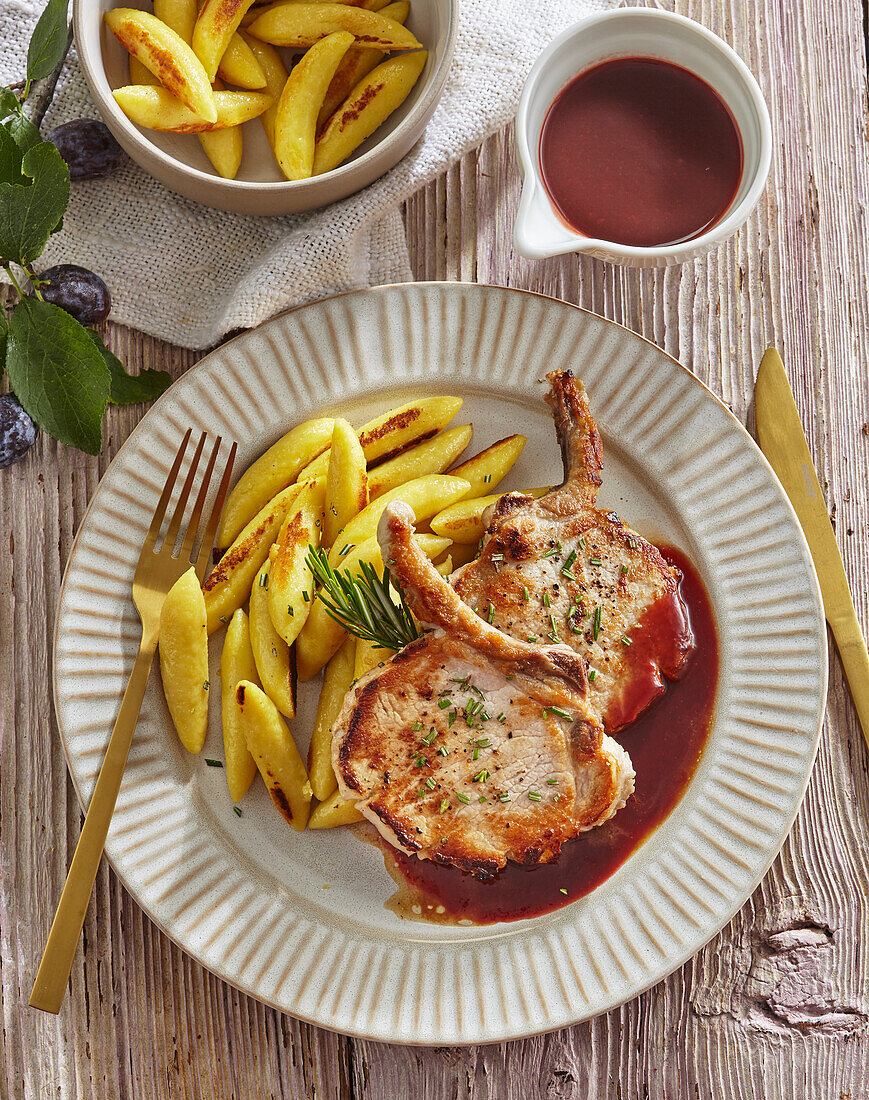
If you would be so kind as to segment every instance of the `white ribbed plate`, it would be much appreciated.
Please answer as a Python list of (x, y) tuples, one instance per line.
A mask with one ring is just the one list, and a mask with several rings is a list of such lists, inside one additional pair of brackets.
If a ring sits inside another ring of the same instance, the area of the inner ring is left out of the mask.
[[(78, 795), (88, 799), (137, 647), (138, 625), (129, 590), (142, 539), (179, 440), (188, 425), (240, 441), (238, 472), (296, 421), (339, 408), (355, 423), (420, 393), (453, 392), (466, 398), (458, 420), (476, 424), (472, 451), (516, 430), (530, 441), (507, 487), (544, 484), (557, 478), (561, 463), (539, 378), (553, 368), (571, 367), (585, 381), (605, 443), (603, 500), (645, 534), (686, 549), (706, 582), (718, 619), (722, 664), (714, 726), (695, 778), (674, 812), (625, 865), (594, 893), (550, 915), (512, 924), (456, 928), (403, 921), (383, 905), (394, 890), (378, 851), (344, 831), (295, 833), (275, 812), (260, 783), (244, 798), (242, 819), (233, 813), (222, 770), (205, 766), (204, 757), (223, 757), (216, 691), (207, 746), (197, 758), (184, 752), (174, 734), (155, 674), (151, 678), (107, 846), (110, 861), (133, 896), (173, 939), (219, 976), (272, 1005), (322, 1026), (380, 1040), (440, 1044), (492, 1042), (563, 1026), (611, 1008), (656, 982), (696, 952), (742, 905), (775, 856), (796, 814), (815, 755), (826, 690), (826, 638), (817, 583), (805, 542), (786, 498), (758, 449), (739, 423), (690, 373), (656, 347), (611, 322), (549, 298), (497, 287), (422, 283), (358, 292), (297, 309), (223, 346), (182, 377), (141, 421), (101, 482), (73, 548), (61, 598), (55, 648), (55, 690), (59, 725)], [(304, 754), (316, 692), (308, 687), (294, 731)], [(214, 643), (212, 682), (218, 683)]]

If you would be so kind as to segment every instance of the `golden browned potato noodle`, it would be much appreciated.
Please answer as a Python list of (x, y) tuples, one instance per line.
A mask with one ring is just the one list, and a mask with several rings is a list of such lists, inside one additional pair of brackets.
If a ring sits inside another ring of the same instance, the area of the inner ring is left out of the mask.
[(422, 73), (427, 57), (427, 51), (420, 50), (382, 62), (359, 82), (343, 105), (333, 115), (317, 141), (313, 170), (314, 175), (323, 174), (339, 166), (405, 101)]
[(355, 639), (348, 637), (328, 663), (326, 667), (322, 689), (320, 693), (317, 712), (308, 753), (308, 770), (314, 795), (322, 802), (336, 789), (337, 783), (331, 759), (331, 737), (332, 727), (353, 681), (355, 656)]
[(294, 741), (276, 706), (258, 686), (248, 681), (241, 681), (235, 689), (241, 716), (241, 725), (248, 747), (269, 791), (272, 800), (284, 818), (297, 830), (303, 830), (307, 822), (312, 795), (305, 768)]
[(190, 753), (199, 753), (206, 738), (209, 688), (208, 654), (205, 604), (195, 570), (192, 566), (174, 584), (164, 600), (160, 618), (159, 653), (161, 678), (168, 707), (179, 738)]
[(247, 791), (256, 773), (256, 765), (248, 749), (241, 723), (241, 716), (236, 697), (236, 689), (239, 682), (244, 680), (259, 684), (249, 635), (248, 618), (243, 609), (238, 609), (234, 614), (225, 635), (220, 665), (221, 685), (221, 716), (222, 720), (226, 777), (230, 796), (237, 803)]
[(195, 115), (207, 123), (217, 122), (218, 114), (211, 83), (214, 74), (207, 74), (191, 46), (174, 30), (150, 13), (128, 8), (117, 8), (105, 13), (104, 21), (124, 48), (139, 59), (160, 81), (168, 92), (175, 97)]

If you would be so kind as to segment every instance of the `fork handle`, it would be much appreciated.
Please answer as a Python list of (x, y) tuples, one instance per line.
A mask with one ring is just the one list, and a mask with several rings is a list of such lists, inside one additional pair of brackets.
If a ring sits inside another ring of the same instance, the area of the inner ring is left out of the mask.
[(29, 1001), (31, 1007), (58, 1014), (63, 1001), (72, 965), (122, 779), (157, 643), (157, 631), (153, 629), (143, 636), (99, 774), (49, 935)]

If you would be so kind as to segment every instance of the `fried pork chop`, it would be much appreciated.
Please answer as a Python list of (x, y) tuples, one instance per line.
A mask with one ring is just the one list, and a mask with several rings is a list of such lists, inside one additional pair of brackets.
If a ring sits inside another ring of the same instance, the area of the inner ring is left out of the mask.
[(333, 729), (333, 761), (342, 796), (351, 799), (389, 842), (407, 853), (460, 867), (486, 880), (509, 860), (528, 865), (553, 860), (566, 840), (609, 819), (632, 793), (634, 773), (625, 750), (605, 734), (589, 706), (584, 660), (565, 644), (532, 643), (503, 633), (471, 610), (429, 562), (413, 540), (413, 513), (407, 505), (395, 502), (387, 507), (378, 530), (384, 557), (426, 635), (359, 680), (347, 697)]
[(550, 373), (548, 397), (564, 462), (564, 483), (537, 500), (516, 491), (501, 497), (486, 516), (487, 528), (479, 558), (453, 573), (452, 581), (461, 598), (500, 630), (523, 640), (566, 643), (579, 655), (588, 671), (590, 712), (610, 733), (631, 722), (664, 688), (664, 678), (677, 678), (694, 643), (678, 589), (678, 575), (657, 549), (624, 524), (614, 512), (598, 510), (594, 502), (601, 483), (602, 442), (581, 383), (568, 371)]

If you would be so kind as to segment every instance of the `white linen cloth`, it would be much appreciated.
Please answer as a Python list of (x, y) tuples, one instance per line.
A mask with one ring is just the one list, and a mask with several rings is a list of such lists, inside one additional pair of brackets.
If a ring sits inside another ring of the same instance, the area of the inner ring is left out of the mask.
[[(218, 211), (174, 194), (127, 159), (111, 179), (75, 183), (63, 230), (52, 239), (36, 269), (67, 261), (91, 268), (103, 276), (113, 295), (112, 320), (186, 347), (211, 346), (232, 329), (253, 326), (282, 309), (350, 289), (412, 279), (398, 204), (512, 119), (525, 76), (540, 50), (561, 30), (588, 13), (612, 6), (613, 0), (460, 0), (459, 32), (449, 77), (441, 100), (421, 140), (396, 167), (365, 190), (320, 211), (280, 217), (241, 216)], [(0, 0), (0, 83), (7, 84), (23, 78), (29, 34), (43, 6), (43, 0)], [(98, 117), (72, 49), (42, 128), (43, 133), (74, 117)]]

